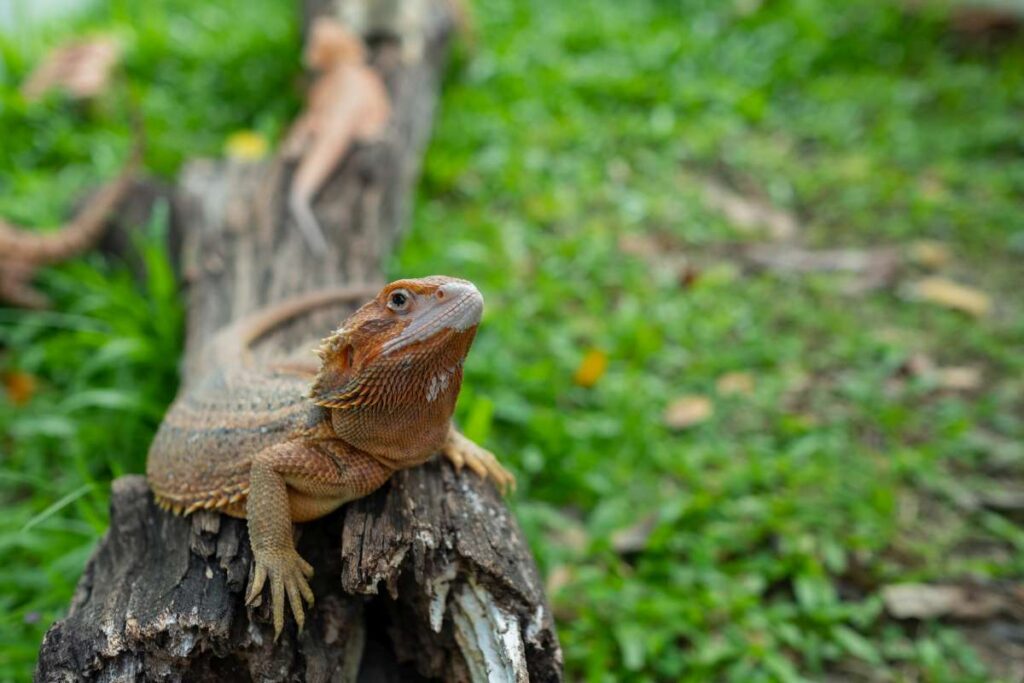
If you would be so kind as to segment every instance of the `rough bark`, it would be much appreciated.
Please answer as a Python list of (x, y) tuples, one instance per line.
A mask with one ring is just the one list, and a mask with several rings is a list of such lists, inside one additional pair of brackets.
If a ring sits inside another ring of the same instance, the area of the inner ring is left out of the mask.
[[(512, 681), (561, 679), (561, 654), (536, 567), (516, 522), (490, 484), (436, 461), (396, 474), (383, 489), (299, 530), (299, 552), (314, 565), (316, 602), (300, 635), (291, 622), (275, 644), (266, 604), (247, 609), (242, 602), (252, 559), (245, 522), (205, 511), (184, 519), (159, 510), (140, 475), (114, 481), (110, 529), (87, 565), (66, 618), (52, 625), (44, 640), (36, 673), (37, 681), (119, 680), (218, 681), (222, 680), (373, 681), (434, 679)], [(360, 28), (372, 46), (373, 63), (386, 78), (395, 114), (384, 140), (352, 150), (313, 205), (332, 246), (326, 254), (312, 254), (285, 213), (281, 198), (292, 169), (268, 163), (195, 162), (183, 173), (176, 203), (176, 221), (184, 235), (182, 270), (187, 283), (188, 319), (184, 381), (203, 372), (198, 349), (223, 324), (262, 306), (314, 288), (381, 278), (380, 263), (400, 233), (433, 114), (450, 24), (445, 1), (404, 0), (420, 12), (415, 17), (395, 2), (374, 3), (376, 14), (363, 12)], [(261, 342), (256, 356), (309, 348), (346, 313), (340, 309), (309, 316)], [(308, 11), (352, 12), (354, 7), (311, 1)], [(388, 18), (401, 9), (404, 20), (388, 24)]]
[[(166, 239), (172, 254), (180, 254), (181, 234), (168, 214), (174, 200), (175, 189), (172, 185), (144, 175), (135, 179), (126, 197), (109, 220), (107, 228), (97, 244), (97, 249), (104, 255), (118, 260), (127, 265), (139, 281), (145, 280), (145, 264), (136, 244), (137, 234), (140, 230), (145, 229), (155, 220), (167, 224)], [(173, 258), (172, 265), (178, 267), (178, 260)]]

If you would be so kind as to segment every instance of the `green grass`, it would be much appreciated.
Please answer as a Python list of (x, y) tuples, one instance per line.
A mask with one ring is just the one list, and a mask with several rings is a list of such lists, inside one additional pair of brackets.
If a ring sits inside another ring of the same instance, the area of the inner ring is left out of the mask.
[[(175, 394), (182, 333), (182, 308), (163, 242), (168, 207), (162, 207), (151, 225), (139, 227), (139, 246), (147, 272), (141, 286), (124, 265), (89, 257), (42, 274), (40, 284), (55, 301), (54, 310), (35, 314), (0, 308), (0, 374), (14, 370), (34, 376), (39, 387), (28, 404), (18, 407), (0, 395), (0, 498), (5, 510), (0, 526), (0, 680), (29, 680), (44, 629), (64, 612), (88, 556), (106, 527), (110, 479), (121, 474), (143, 471), (146, 449), (167, 404)], [(186, 157), (219, 155), (229, 133), (251, 128), (271, 137), (278, 134), (298, 106), (299, 37), (296, 18), (285, 2), (170, 0), (143, 3), (109, 2), (82, 17), (74, 28), (65, 23), (0, 36), (0, 215), (16, 223), (44, 226), (58, 223), (83, 190), (116, 173), (130, 149), (129, 107), (135, 102), (145, 121), (147, 170), (171, 178)], [(17, 94), (17, 86), (37, 59), (71, 30), (113, 30), (127, 46), (123, 75), (107, 97), (89, 108), (75, 105), (58, 94), (30, 105)]]
[[(1022, 577), (1024, 532), (1014, 519), (983, 508), (964, 510), (964, 494), (1024, 480), (1024, 310), (1018, 293), (1024, 241), (1024, 136), (1024, 46), (976, 47), (950, 36), (939, 14), (908, 17), (891, 1), (839, 4), (818, 0), (556, 3), (477, 2), (478, 47), (457, 54), (428, 156), (411, 234), (390, 268), (392, 275), (458, 274), (480, 284), (489, 306), (471, 358), (459, 410), (462, 424), (519, 473), (513, 504), (550, 585), (570, 678), (590, 680), (821, 680), (827, 672), (870, 672), (875, 680), (987, 681), (996, 674), (965, 634), (947, 623), (904, 626), (885, 617), (878, 590), (891, 582)], [(26, 678), (45, 626), (63, 610), (89, 550), (104, 527), (108, 479), (140, 468), (149, 435), (172, 393), (179, 315), (155, 234), (147, 241), (151, 277), (141, 293), (117, 266), (79, 262), (47, 273), (42, 284), (58, 299), (54, 313), (2, 313), (2, 362), (40, 376), (41, 388), (27, 407), (0, 405), (1, 447), (0, 594), (0, 678)], [(178, 0), (145, 11), (121, 4), (88, 20), (131, 33), (128, 74), (151, 127), (150, 168), (170, 175), (184, 157), (216, 153), (231, 130), (250, 127), (275, 137), (293, 111), (298, 42), (289, 9), (269, 2), (251, 16), (229, 3)], [(982, 320), (909, 299), (901, 285), (856, 296), (844, 294), (842, 277), (747, 274), (729, 259), (734, 243), (755, 240), (706, 206), (692, 178), (707, 173), (798, 214), (804, 243), (819, 246), (904, 246), (921, 237), (944, 241), (955, 255), (944, 274), (989, 292), (994, 313)], [(0, 150), (0, 214), (22, 221), (53, 221), (95, 173), (111, 174), (128, 142), (119, 107), (83, 113), (57, 100), (26, 108), (11, 91), (50, 35), (5, 45), (0, 129), (40, 132)], [(979, 365), (986, 383), (973, 392), (942, 391), (927, 378), (902, 378), (899, 368), (922, 352), (943, 366)], [(715, 408), (712, 418), (681, 433), (667, 429), (661, 414), (674, 397), (708, 395)], [(607, 354), (609, 369), (591, 388), (573, 383), (578, 364), (592, 348)], [(755, 380), (752, 395), (721, 396), (715, 382), (728, 372), (748, 372)], [(624, 234), (656, 239), (664, 254), (652, 260), (622, 251)], [(627, 553), (614, 540), (643, 521), (651, 532)], [(694, 283), (680, 285), (680, 255), (699, 273)]]

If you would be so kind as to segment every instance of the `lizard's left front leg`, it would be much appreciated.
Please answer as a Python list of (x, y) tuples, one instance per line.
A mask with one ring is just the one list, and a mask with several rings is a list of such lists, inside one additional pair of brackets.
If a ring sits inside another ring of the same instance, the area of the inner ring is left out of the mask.
[(457, 471), (461, 471), (462, 467), (467, 466), (483, 479), (491, 478), (502, 493), (515, 488), (515, 477), (501, 465), (493, 454), (466, 437), (455, 428), (454, 424), (450, 424), (447, 436), (441, 450), (442, 455), (448, 459), (455, 467)]
[(276, 445), (257, 454), (252, 461), (250, 472), (250, 488), (246, 504), (246, 513), (254, 559), (254, 573), (245, 604), (251, 604), (261, 593), (266, 580), (270, 580), (272, 614), (276, 640), (283, 628), (285, 597), (300, 629), (304, 626), (303, 602), (313, 604), (313, 594), (308, 582), (314, 570), (298, 553), (293, 542), (292, 523), (312, 520), (327, 514), (346, 502), (368, 494), (385, 482), (392, 472), (362, 453), (352, 451), (339, 442), (321, 442), (315, 445), (301, 440)]

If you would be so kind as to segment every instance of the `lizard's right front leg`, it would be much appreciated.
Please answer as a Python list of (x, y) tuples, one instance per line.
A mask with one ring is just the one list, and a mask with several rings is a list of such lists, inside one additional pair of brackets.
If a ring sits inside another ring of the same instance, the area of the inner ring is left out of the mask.
[(304, 624), (304, 603), (313, 604), (313, 594), (308, 582), (314, 570), (298, 553), (293, 542), (292, 522), (311, 520), (327, 514), (344, 503), (367, 494), (385, 482), (391, 472), (365, 455), (347, 448), (338, 442), (322, 442), (315, 444), (299, 440), (279, 444), (260, 452), (253, 458), (250, 468), (250, 488), (246, 504), (246, 514), (254, 560), (253, 579), (246, 597), (246, 604), (252, 604), (261, 593), (268, 578), (270, 583), (272, 613), (276, 640), (283, 628), (286, 597), (300, 630)]

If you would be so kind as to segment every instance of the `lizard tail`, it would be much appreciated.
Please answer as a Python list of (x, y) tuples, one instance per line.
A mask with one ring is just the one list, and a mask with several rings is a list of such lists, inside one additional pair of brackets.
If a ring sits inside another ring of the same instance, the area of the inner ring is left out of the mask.
[(67, 224), (57, 231), (45, 232), (26, 231), (0, 220), (0, 251), (8, 253), (28, 253), (36, 264), (56, 263), (85, 250), (98, 240), (106, 227), (108, 217), (127, 194), (141, 161), (141, 144), (137, 143), (129, 160), (122, 169), (118, 177), (106, 184), (97, 191), (82, 210)]
[(332, 117), (330, 127), (320, 131), (305, 150), (292, 178), (288, 198), (290, 212), (309, 245), (317, 255), (323, 254), (327, 246), (326, 241), (311, 207), (312, 201), (344, 157), (351, 144), (355, 131), (355, 120), (360, 113), (358, 109), (354, 109), (350, 100), (346, 98), (342, 103), (331, 110)]
[(327, 249), (327, 243), (322, 230), (313, 212), (309, 198), (293, 191), (289, 196), (289, 208), (292, 216), (299, 228), (311, 250), (316, 254), (324, 254)]
[(302, 294), (275, 305), (265, 308), (230, 325), (218, 332), (211, 345), (214, 356), (210, 361), (225, 364), (237, 363), (240, 357), (246, 361), (249, 348), (260, 338), (289, 320), (310, 311), (329, 305), (369, 299), (376, 295), (383, 285), (379, 283), (368, 283), (318, 290)]

